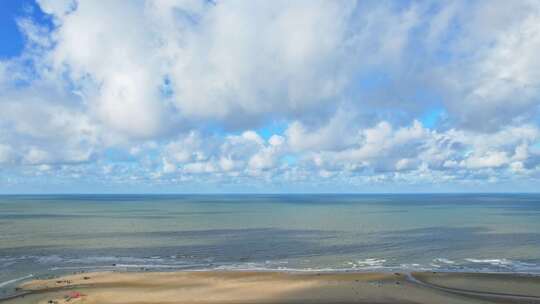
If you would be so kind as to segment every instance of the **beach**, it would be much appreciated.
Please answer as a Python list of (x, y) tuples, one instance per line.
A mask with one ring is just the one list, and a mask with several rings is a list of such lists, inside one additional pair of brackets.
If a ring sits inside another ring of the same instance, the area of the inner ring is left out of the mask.
[(24, 297), (12, 298), (5, 303), (62, 303), (66, 295), (74, 303), (305, 303), (313, 302), (338, 303), (537, 303), (540, 269), (540, 194), (503, 195), (430, 195), (423, 195), (158, 195), (66, 195), (6, 196), (0, 198), (0, 299), (26, 293)]
[(99, 272), (81, 273), (43, 280), (34, 280), (21, 284), (18, 289), (19, 295), (1, 302), (5, 304), (35, 304), (96, 303), (104, 304), (137, 303), (399, 303), (540, 303), (540, 277), (521, 274), (439, 273), (306, 273), (280, 272), (231, 271), (197, 271), (193, 272)]

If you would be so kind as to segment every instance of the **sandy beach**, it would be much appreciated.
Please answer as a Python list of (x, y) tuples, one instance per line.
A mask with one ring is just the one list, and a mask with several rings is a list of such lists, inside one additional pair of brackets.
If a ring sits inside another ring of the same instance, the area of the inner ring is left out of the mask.
[(90, 303), (110, 304), (131, 303), (540, 303), (540, 277), (524, 275), (448, 273), (293, 273), (278, 272), (203, 271), (199, 272), (138, 272), (123, 273), (115, 272), (100, 272), (76, 274), (47, 280), (33, 280), (20, 285), (19, 290), (23, 295), (1, 301), (6, 304), (37, 303), (41, 304)]

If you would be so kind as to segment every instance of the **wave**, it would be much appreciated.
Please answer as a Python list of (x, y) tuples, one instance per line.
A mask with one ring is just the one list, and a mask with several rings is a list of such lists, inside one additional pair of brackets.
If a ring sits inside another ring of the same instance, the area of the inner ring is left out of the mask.
[(4, 287), (11, 284), (33, 277), (33, 274), (30, 274), (25, 276), (17, 278), (2, 282), (0, 282), (0, 288)]
[(350, 272), (355, 270), (348, 268), (334, 268), (330, 267), (324, 268), (314, 268), (308, 267), (304, 268), (286, 267), (281, 266), (279, 267), (268, 267), (263, 264), (255, 263), (246, 263), (242, 264), (237, 264), (221, 265), (210, 268), (206, 268), (194, 269), (194, 271), (266, 271), (273, 272), (271, 271), (284, 272)]
[(0, 264), (11, 265), (16, 263), (32, 261), (38, 264), (49, 265), (74, 264), (85, 264), (87, 265), (107, 263), (112, 264), (117, 264), (121, 263), (126, 264), (147, 263), (157, 263), (155, 262), (163, 263), (186, 264), (188, 263), (182, 260), (178, 260), (175, 255), (167, 258), (159, 256), (141, 257), (119, 256), (98, 256), (78, 257), (74, 257), (55, 255), (46, 255), (42, 256), (32, 255), (21, 255), (23, 256), (13, 257), (8, 256), (4, 257), (0, 257)]
[(386, 263), (386, 259), (372, 258), (366, 258), (368, 259), (353, 261), (355, 262), (348, 262), (346, 263), (352, 267), (350, 268), (356, 269), (361, 268), (366, 269), (370, 268), (368, 269), (385, 268), (384, 264)]
[(467, 258), (466, 261), (474, 264), (483, 265), (485, 270), (487, 265), (487, 271), (491, 268), (497, 268), (515, 272), (528, 272), (535, 273), (540, 272), (540, 265), (538, 264), (502, 258), (485, 259)]
[(216, 261), (211, 258), (183, 258), (183, 256), (152, 256), (144, 257), (110, 256), (69, 257), (57, 255), (49, 255), (45, 256), (38, 256), (0, 257), (0, 264), (4, 270), (15, 269), (20, 265), (36, 264), (35, 271), (58, 271), (103, 269), (112, 270), (143, 270), (147, 269), (178, 270), (238, 270), (273, 271), (401, 271), (446, 271), (453, 272), (457, 271), (478, 272), (509, 272), (540, 273), (540, 263), (525, 262), (506, 258), (472, 258), (450, 259), (446, 257), (438, 257), (426, 262), (405, 263), (394, 259), (388, 260), (383, 257), (374, 257), (350, 261), (320, 264), (314, 261), (306, 260), (297, 261), (281, 260), (258, 262), (228, 261)]
[(452, 265), (456, 263), (457, 262), (444, 258), (437, 258), (433, 259), (433, 262), (438, 263), (440, 263), (448, 265)]
[(71, 270), (94, 269), (108, 269), (112, 270), (119, 269), (185, 269), (201, 267), (208, 267), (208, 264), (186, 264), (182, 265), (168, 264), (115, 264), (111, 265), (107, 265), (85, 266), (64, 266), (52, 267), (48, 270)]
[(482, 259), (466, 258), (465, 260), (472, 263), (483, 264), (489, 264), (495, 266), (510, 266), (514, 263), (513, 262), (504, 258), (502, 259)]

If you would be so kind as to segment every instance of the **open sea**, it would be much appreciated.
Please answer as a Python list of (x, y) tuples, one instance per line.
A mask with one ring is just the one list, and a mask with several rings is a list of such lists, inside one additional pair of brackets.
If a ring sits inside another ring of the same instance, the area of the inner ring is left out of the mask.
[(540, 194), (398, 194), (394, 195), (62, 195), (0, 196), (0, 297), (14, 293), (14, 287), (23, 280), (79, 271), (109, 270), (136, 271), (219, 270), (344, 271), (408, 271), (412, 270), (540, 273)]

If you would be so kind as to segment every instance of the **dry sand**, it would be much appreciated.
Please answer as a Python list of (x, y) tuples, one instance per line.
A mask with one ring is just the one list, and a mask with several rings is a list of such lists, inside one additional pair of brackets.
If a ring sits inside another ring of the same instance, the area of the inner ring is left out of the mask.
[(162, 303), (289, 303), (540, 303), (540, 278), (522, 275), (418, 273), (408, 274), (378, 273), (310, 273), (210, 271), (202, 272), (151, 272), (129, 273), (108, 272), (76, 274), (49, 280), (36, 280), (22, 284), (20, 288), (26, 295), (2, 301), (6, 304), (39, 303), (55, 303), (62, 304), (71, 303), (106, 304), (135, 303), (139, 304)]

